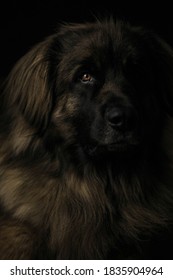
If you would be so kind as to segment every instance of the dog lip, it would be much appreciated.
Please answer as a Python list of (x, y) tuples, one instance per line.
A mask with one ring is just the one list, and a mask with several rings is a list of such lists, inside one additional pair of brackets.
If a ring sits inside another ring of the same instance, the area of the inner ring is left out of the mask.
[(116, 141), (118, 142), (109, 143), (105, 146), (107, 146), (111, 148), (113, 148), (119, 146), (126, 145), (128, 144), (124, 141)]
[(84, 150), (88, 155), (93, 156), (100, 154), (106, 154), (110, 152), (122, 152), (126, 150), (131, 149), (138, 145), (140, 143), (136, 140), (132, 139), (117, 139), (116, 141), (108, 143), (100, 143), (96, 141), (90, 143), (84, 146)]
[(118, 149), (124, 148), (130, 146), (128, 145), (130, 144), (125, 141), (116, 141), (118, 142), (114, 142), (106, 145), (108, 151), (114, 151)]
[(85, 152), (91, 156), (93, 156), (99, 154), (103, 154), (107, 153), (111, 151), (114, 151), (122, 149), (128, 146), (128, 145), (129, 144), (124, 141), (116, 141), (118, 142), (114, 142), (105, 144), (101, 144), (97, 143), (86, 145), (84, 148)]

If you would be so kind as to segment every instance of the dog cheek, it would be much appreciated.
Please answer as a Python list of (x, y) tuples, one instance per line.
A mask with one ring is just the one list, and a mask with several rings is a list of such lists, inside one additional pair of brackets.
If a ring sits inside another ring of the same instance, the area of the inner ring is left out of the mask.
[(67, 142), (67, 140), (72, 141), (76, 136), (76, 124), (75, 126), (76, 121), (79, 117), (79, 100), (76, 98), (78, 97), (70, 96), (70, 92), (69, 94), (62, 95), (57, 102), (52, 115), (52, 123), (55, 128), (57, 135), (62, 136)]

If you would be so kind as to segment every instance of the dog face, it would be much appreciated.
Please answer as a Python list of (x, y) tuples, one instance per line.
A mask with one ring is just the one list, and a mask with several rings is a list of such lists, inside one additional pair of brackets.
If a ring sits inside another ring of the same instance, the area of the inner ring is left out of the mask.
[(140, 28), (136, 28), (120, 21), (107, 21), (88, 24), (67, 25), (60, 28), (59, 32), (39, 45), (20, 62), (12, 74), (13, 80), (9, 82), (9, 91), (13, 88), (10, 98), (17, 104), (29, 123), (40, 131), (51, 146), (58, 146), (60, 142), (67, 146), (79, 147), (85, 154), (92, 156), (119, 153), (126, 153), (137, 150), (143, 150), (144, 146), (151, 146), (155, 143), (162, 128), (163, 118), (163, 111), (169, 111), (169, 107), (172, 102), (172, 50), (156, 36), (151, 33)]
[[(59, 39), (61, 44), (58, 50), (56, 37), (52, 45), (53, 53), (58, 53), (57, 60), (57, 66), (52, 70), (56, 78), (54, 91), (56, 96), (56, 104), (53, 115), (53, 122), (59, 129), (59, 122), (66, 123), (68, 131), (68, 140), (72, 132), (72, 137), (82, 148), (88, 154), (93, 155), (114, 152), (125, 152), (134, 150), (148, 141), (152, 142), (157, 135), (158, 122), (161, 123), (160, 118), (160, 102), (161, 90), (158, 85), (156, 67), (152, 65), (153, 57), (145, 39), (145, 34), (141, 35), (141, 31), (130, 27), (119, 22), (115, 23), (111, 21), (106, 23), (98, 23), (89, 25), (79, 26), (65, 27)], [(55, 66), (55, 56), (52, 57)]]

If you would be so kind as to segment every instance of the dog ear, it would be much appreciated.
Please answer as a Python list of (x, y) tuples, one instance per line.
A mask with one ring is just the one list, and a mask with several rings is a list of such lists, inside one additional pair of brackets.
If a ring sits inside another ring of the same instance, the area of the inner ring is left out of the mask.
[(162, 138), (162, 148), (166, 157), (164, 161), (163, 160), (163, 165), (166, 183), (172, 187), (173, 177), (173, 145), (172, 147), (173, 139), (173, 49), (165, 41), (160, 38), (156, 36), (155, 38), (155, 43), (152, 54), (156, 61), (157, 80), (158, 86), (161, 91), (161, 105), (166, 114), (163, 133)]
[(154, 42), (155, 43), (151, 44), (152, 48), (152, 58), (150, 59), (154, 58), (154, 63), (156, 66), (156, 70), (157, 76), (156, 76), (159, 89), (161, 90), (161, 103), (162, 101), (166, 112), (167, 113), (172, 117), (173, 117), (173, 49), (163, 40), (159, 37), (158, 36), (154, 36)]
[(8, 102), (13, 105), (18, 107), (19, 110), (25, 118), (27, 122), (34, 126), (39, 130), (44, 130), (48, 123), (50, 113), (52, 106), (52, 98), (50, 90), (48, 87), (48, 81), (47, 83), (48, 75), (48, 59), (46, 54), (49, 47), (50, 42), (50, 38), (41, 43), (36, 46), (23, 57), (19, 60), (12, 70), (7, 80), (6, 88), (5, 93), (8, 97)]

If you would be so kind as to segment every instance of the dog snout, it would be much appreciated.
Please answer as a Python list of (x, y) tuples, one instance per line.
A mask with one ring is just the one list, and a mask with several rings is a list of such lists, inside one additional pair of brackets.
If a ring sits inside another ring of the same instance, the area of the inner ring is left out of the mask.
[(110, 127), (111, 126), (113, 129), (120, 130), (133, 130), (136, 124), (135, 112), (134, 111), (132, 108), (118, 107), (114, 107), (112, 108), (107, 108), (105, 115), (106, 121)]

